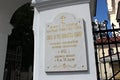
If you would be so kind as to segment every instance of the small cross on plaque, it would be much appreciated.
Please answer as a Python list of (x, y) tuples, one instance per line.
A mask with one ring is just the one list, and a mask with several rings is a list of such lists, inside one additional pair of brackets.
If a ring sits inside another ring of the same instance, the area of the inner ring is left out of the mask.
[(65, 16), (61, 16), (61, 22), (63, 25), (66, 17)]

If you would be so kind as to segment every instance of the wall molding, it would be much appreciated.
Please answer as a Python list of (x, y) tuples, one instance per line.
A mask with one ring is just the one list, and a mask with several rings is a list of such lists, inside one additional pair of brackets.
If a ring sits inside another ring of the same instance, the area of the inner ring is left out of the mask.
[(40, 1), (42, 0), (37, 0), (32, 2), (32, 7), (33, 5), (36, 9), (37, 8), (38, 11), (44, 11), (45, 10), (57, 8), (67, 6), (75, 5), (79, 4), (88, 3), (91, 1), (89, 0), (48, 0)]

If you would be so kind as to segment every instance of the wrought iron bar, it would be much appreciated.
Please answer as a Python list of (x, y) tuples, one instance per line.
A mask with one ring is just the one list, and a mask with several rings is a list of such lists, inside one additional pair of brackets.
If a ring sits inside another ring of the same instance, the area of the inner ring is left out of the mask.
[[(109, 51), (108, 51), (110, 58), (111, 65), (112, 69), (112, 75), (113, 75), (115, 74), (114, 69), (114, 67), (112, 57), (113, 52), (111, 51), (111, 47), (109, 43), (110, 43), (109, 39), (110, 41), (109, 33), (108, 35), (109, 31), (107, 29), (107, 25), (105, 25), (106, 29), (105, 33), (106, 32), (107, 32), (106, 36), (107, 38)], [(113, 79), (115, 80), (115, 77), (113, 76)]]
[[(105, 72), (104, 70), (105, 78), (107, 80), (107, 71), (105, 59), (104, 46), (105, 45), (101, 45), (102, 49), (103, 61), (104, 65), (104, 68)], [(102, 35), (102, 31), (99, 26), (100, 35), (101, 43), (103, 43), (103, 39), (101, 38), (103, 38)]]
[(107, 80), (112, 80), (112, 78), (118, 74), (119, 72), (120, 74), (120, 70), (117, 72), (110, 78)]
[[(118, 58), (119, 70), (120, 68), (120, 60), (118, 48), (118, 44), (116, 39), (115, 30), (114, 32), (115, 29), (113, 25), (112, 24), (113, 30), (113, 32), (116, 44), (115, 42), (116, 49), (116, 53)], [(120, 29), (120, 28), (119, 27), (119, 29)]]
[[(95, 47), (94, 45), (95, 52), (95, 56), (96, 64), (97, 76), (97, 80), (100, 80), (100, 75), (99, 66), (98, 63), (99, 65), (98, 58), (97, 53), (98, 55), (97, 50), (96, 39), (96, 35), (97, 34), (93, 34), (94, 43)], [(94, 33), (94, 29), (93, 28), (93, 33)], [(93, 27), (94, 27), (94, 26), (93, 25)]]

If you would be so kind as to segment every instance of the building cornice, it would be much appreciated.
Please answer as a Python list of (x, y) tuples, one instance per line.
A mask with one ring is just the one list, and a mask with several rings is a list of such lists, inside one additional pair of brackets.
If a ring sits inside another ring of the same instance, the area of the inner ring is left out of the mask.
[(43, 1), (39, 0), (35, 0), (33, 1), (32, 2), (32, 7), (33, 5), (36, 9), (37, 8), (38, 11), (41, 11), (51, 9), (57, 8), (61, 7), (74, 5), (79, 4), (88, 3), (91, 1), (89, 0), (45, 0)]

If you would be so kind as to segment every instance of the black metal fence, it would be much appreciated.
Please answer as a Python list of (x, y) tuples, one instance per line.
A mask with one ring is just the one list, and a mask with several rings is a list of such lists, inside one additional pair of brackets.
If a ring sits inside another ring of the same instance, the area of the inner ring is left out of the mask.
[(100, 80), (120, 80), (120, 29), (118, 26), (118, 28), (114, 26), (116, 25), (112, 24), (112, 28), (110, 29), (108, 29), (107, 25), (107, 21), (103, 21), (102, 23), (93, 22), (93, 29), (94, 41), (95, 55), (96, 63), (97, 75), (97, 79)]

